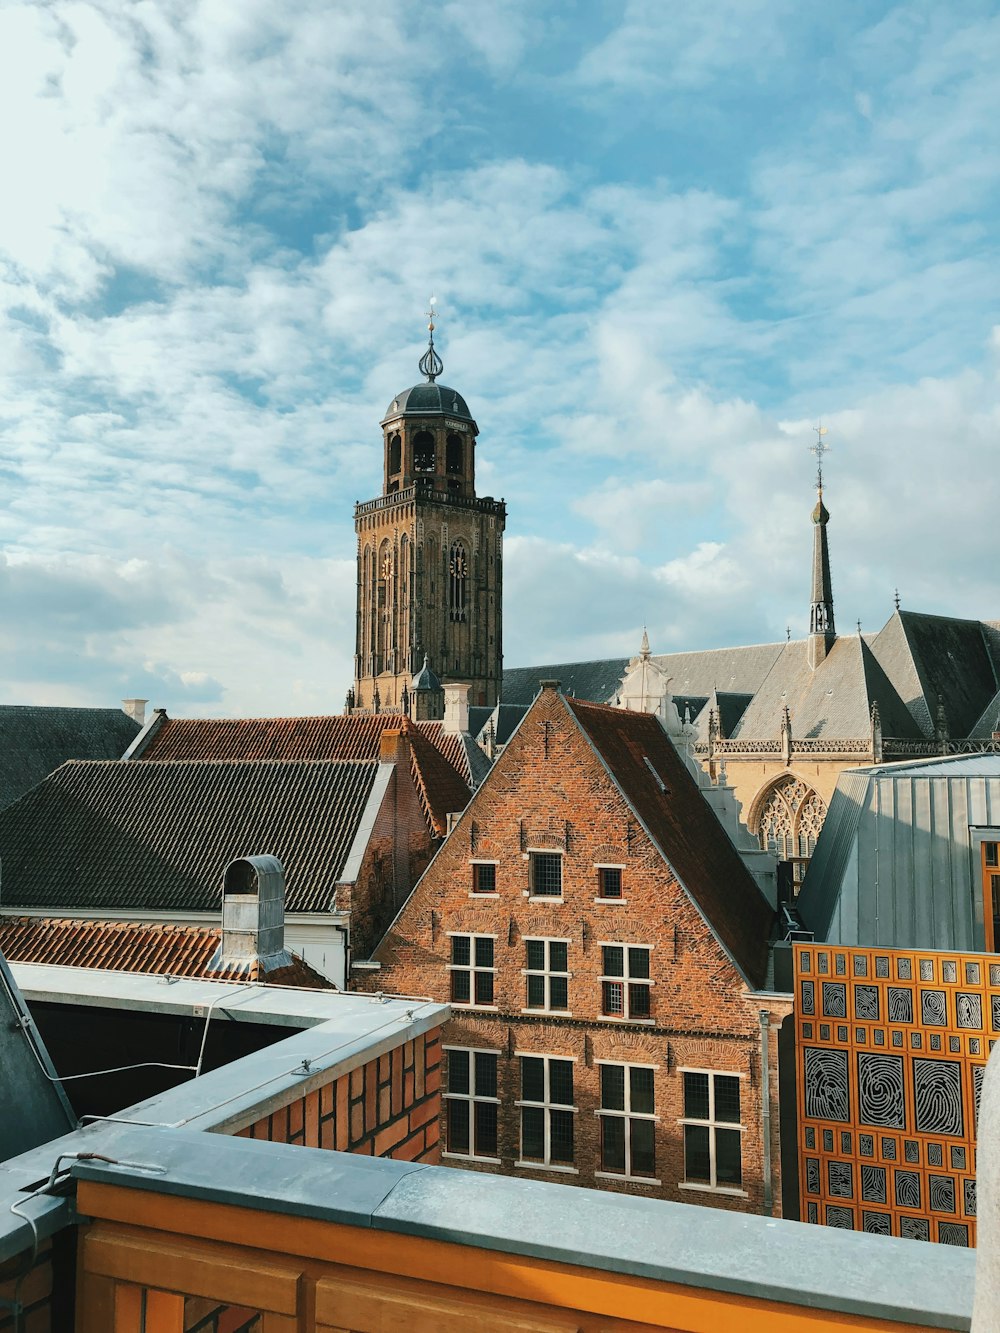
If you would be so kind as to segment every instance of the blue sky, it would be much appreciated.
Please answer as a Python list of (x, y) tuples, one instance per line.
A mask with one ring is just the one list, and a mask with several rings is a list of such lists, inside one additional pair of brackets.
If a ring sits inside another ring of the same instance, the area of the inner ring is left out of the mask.
[(867, 3), (805, 6), (786, 0), (720, 0), (696, 7), (651, 0), (298, 3), (208, 0), (6, 3), (0, 13), (0, 473), (2, 477), (0, 698), (9, 702), (104, 704), (135, 693), (182, 715), (337, 711), (351, 677), (354, 590), (352, 506), (381, 486), (379, 419), (393, 394), (416, 380), (427, 297), (437, 295), (445, 381), (464, 393), (480, 425), (479, 488), (509, 502), (504, 636), (509, 665), (629, 653), (647, 622), (656, 651), (801, 635), (807, 625), (813, 424), (826, 423), (835, 602), (840, 630), (882, 625), (897, 587), (909, 608), (1000, 619), (996, 549), (999, 426), (1000, 6)]

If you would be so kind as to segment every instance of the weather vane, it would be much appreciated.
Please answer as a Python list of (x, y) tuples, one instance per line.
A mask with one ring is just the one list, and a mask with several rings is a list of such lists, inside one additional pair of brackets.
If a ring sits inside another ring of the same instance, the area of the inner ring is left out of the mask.
[(431, 295), (427, 312), (428, 324), (429, 342), (427, 350), (421, 358), (418, 364), (420, 370), (426, 377), (430, 383), (434, 382), (443, 370), (443, 363), (434, 346), (433, 336), (436, 325), (437, 313), (435, 307), (437, 298)]
[(822, 493), (822, 464), (825, 453), (829, 451), (829, 446), (825, 442), (825, 437), (828, 432), (826, 427), (819, 425), (813, 428), (817, 436), (817, 442), (810, 447), (810, 451), (817, 457), (817, 489)]
[(897, 611), (900, 609), (900, 596), (898, 588), (896, 588), (894, 594), (894, 599), (895, 607)]

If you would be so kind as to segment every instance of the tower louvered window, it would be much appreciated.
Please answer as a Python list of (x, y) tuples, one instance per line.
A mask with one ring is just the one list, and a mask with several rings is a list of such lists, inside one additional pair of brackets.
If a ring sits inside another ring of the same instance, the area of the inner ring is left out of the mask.
[(451, 546), (449, 569), (449, 617), (452, 622), (462, 622), (466, 621), (467, 605), (467, 558), (464, 546), (461, 542), (456, 542)]

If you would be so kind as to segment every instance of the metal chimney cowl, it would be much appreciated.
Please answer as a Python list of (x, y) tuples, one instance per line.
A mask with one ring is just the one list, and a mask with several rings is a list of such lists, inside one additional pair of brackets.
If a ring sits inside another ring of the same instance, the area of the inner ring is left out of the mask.
[(289, 966), (293, 961), (284, 944), (284, 912), (285, 878), (281, 862), (272, 855), (256, 855), (236, 859), (227, 866), (224, 876), (222, 904), (222, 940), (212, 967), (256, 969), (266, 972)]

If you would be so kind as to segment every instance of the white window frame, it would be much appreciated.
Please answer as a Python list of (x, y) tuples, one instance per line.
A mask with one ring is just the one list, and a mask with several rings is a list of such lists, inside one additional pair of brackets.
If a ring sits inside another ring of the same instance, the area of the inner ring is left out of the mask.
[[(482, 865), (492, 865), (494, 869), (494, 881), (496, 885), (496, 871), (499, 866), (499, 862), (489, 858), (470, 858), (469, 864), (472, 869), (473, 885), (475, 884), (476, 867)], [(496, 888), (489, 892), (478, 892), (474, 887), (470, 887), (468, 896), (473, 899), (488, 899), (499, 898), (499, 892)]]
[[(456, 937), (468, 938), (470, 942), (470, 961), (468, 966), (449, 962), (446, 969), (449, 973), (458, 972), (465, 972), (469, 974), (470, 999), (466, 1002), (449, 998), (449, 1002), (453, 1007), (464, 1009), (497, 1010), (496, 995), (496, 960), (498, 935), (463, 931), (450, 931), (445, 933), (449, 941)], [(476, 973), (490, 973), (493, 978), (493, 1002), (489, 1004), (478, 1003), (475, 998), (476, 992)], [(475, 944), (476, 939), (489, 939), (493, 941), (493, 966), (489, 968), (477, 966)], [(451, 993), (451, 981), (449, 976), (449, 997)], [(449, 959), (453, 946), (449, 943)]]
[[(655, 1073), (661, 1066), (651, 1063), (598, 1059), (593, 1062), (599, 1068), (604, 1065), (624, 1068), (624, 1096), (625, 1108), (621, 1110), (599, 1107), (594, 1113), (598, 1119), (607, 1118), (625, 1119), (625, 1155), (626, 1171), (622, 1173), (598, 1169), (595, 1173), (596, 1178), (626, 1181), (658, 1187), (663, 1182), (653, 1177), (633, 1174), (630, 1169), (632, 1156), (631, 1145), (631, 1120), (645, 1120), (658, 1125), (660, 1118), (656, 1113), (636, 1112), (631, 1109), (631, 1088), (630, 1069), (643, 1068), (654, 1071), (654, 1108), (656, 1093)], [(655, 1157), (655, 1135), (654, 1131), (654, 1161)], [(603, 1158), (603, 1142), (600, 1150)]]
[[(477, 1103), (500, 1105), (500, 1097), (486, 1097), (476, 1093), (476, 1055), (493, 1055), (497, 1060), (497, 1087), (499, 1092), (499, 1062), (503, 1052), (490, 1048), (473, 1048), (447, 1044), (441, 1049), (449, 1055), (448, 1073), (449, 1089), (444, 1095), (443, 1101), (462, 1101), (467, 1103), (469, 1108), (469, 1140), (472, 1147), (476, 1146), (476, 1126), (475, 1108)], [(470, 1093), (453, 1093), (450, 1089), (451, 1065), (451, 1053), (457, 1051), (469, 1054)], [(471, 1151), (467, 1153), (451, 1151), (447, 1145), (441, 1155), (455, 1160), (499, 1164), (501, 1160), (499, 1156), (487, 1156)], [(500, 1116), (498, 1112), (497, 1140), (499, 1145)], [(449, 1121), (446, 1111), (445, 1120), (446, 1127)]]
[(598, 881), (600, 885), (600, 872), (606, 870), (617, 870), (621, 872), (622, 884), (622, 894), (618, 897), (608, 897), (599, 893), (594, 899), (594, 903), (603, 903), (626, 904), (628, 899), (625, 895), (624, 872), (626, 868), (625, 864), (611, 863), (595, 863), (594, 868), (598, 873)]
[[(682, 1106), (684, 1094), (684, 1075), (689, 1074), (708, 1074), (709, 1086), (709, 1120), (682, 1116), (677, 1121), (679, 1126), (692, 1125), (709, 1129), (710, 1183), (684, 1180), (678, 1183), (678, 1188), (692, 1191), (748, 1197), (747, 1192), (742, 1186), (721, 1185), (717, 1184), (716, 1142), (715, 1133), (717, 1129), (736, 1131), (740, 1132), (740, 1157), (741, 1181), (744, 1176), (743, 1136), (746, 1132), (746, 1126), (741, 1122), (745, 1104), (742, 1081), (740, 1087), (740, 1122), (718, 1121), (714, 1119), (715, 1099), (715, 1076), (743, 1079), (747, 1076), (739, 1071), (725, 1069), (683, 1066), (677, 1071), (681, 1078)], [(684, 1146), (682, 1129), (682, 1150), (686, 1176), (686, 1150)]]
[[(630, 943), (619, 941), (598, 941), (598, 946), (602, 951), (602, 974), (599, 978), (601, 994), (600, 1018), (605, 1021), (645, 1024), (653, 1024), (651, 990), (655, 983), (651, 976), (631, 978), (629, 971), (629, 949), (643, 949), (649, 956), (648, 972), (652, 972), (652, 953), (655, 946), (644, 944)], [(629, 986), (642, 985), (649, 989), (649, 1014), (632, 1018)], [(618, 984), (622, 985), (622, 996), (623, 1010), (621, 1014), (611, 1014), (604, 1012), (604, 987), (606, 983)], [(604, 962), (603, 953), (604, 948), (619, 948), (623, 950), (623, 976), (603, 975)]]
[[(562, 850), (551, 848), (526, 848), (525, 856), (528, 861), (528, 887), (525, 893), (529, 901), (541, 903), (562, 903), (565, 898), (565, 855)], [(559, 858), (560, 868), (560, 891), (558, 895), (550, 894), (539, 894), (535, 892), (534, 880), (535, 856), (553, 856)]]
[[(572, 1017), (571, 1009), (567, 1008), (555, 1009), (551, 1003), (551, 980), (553, 976), (565, 979), (567, 984), (567, 1006), (568, 1002), (569, 981), (574, 974), (569, 968), (569, 947), (572, 941), (566, 938), (534, 935), (524, 937), (523, 941), (525, 948), (525, 966), (520, 970), (524, 979), (524, 1002), (521, 1013), (549, 1013)], [(543, 977), (545, 1003), (541, 1006), (529, 1006), (528, 1001), (528, 981), (529, 977)], [(542, 970), (527, 967), (527, 947), (530, 942), (542, 943), (545, 948), (545, 966)], [(567, 968), (565, 972), (552, 970), (550, 966), (550, 946), (554, 943), (564, 944), (567, 948)]]
[[(514, 1164), (516, 1168), (571, 1174), (580, 1174), (577, 1166), (551, 1162), (551, 1111), (571, 1112), (574, 1116), (578, 1114), (577, 1104), (552, 1103), (550, 1091), (550, 1061), (556, 1060), (576, 1064), (577, 1057), (561, 1054), (551, 1054), (519, 1050), (514, 1053), (518, 1061), (527, 1058), (543, 1060), (543, 1090), (545, 1100), (540, 1102), (519, 1099), (514, 1103), (518, 1110), (519, 1158)], [(543, 1113), (544, 1158), (542, 1162), (523, 1159), (523, 1123), (522, 1108), (541, 1109)], [(520, 1063), (518, 1069), (519, 1086), (523, 1088), (523, 1073)], [(573, 1089), (574, 1100), (577, 1095), (577, 1082), (574, 1070)], [(574, 1161), (577, 1153), (576, 1136), (574, 1132)]]

